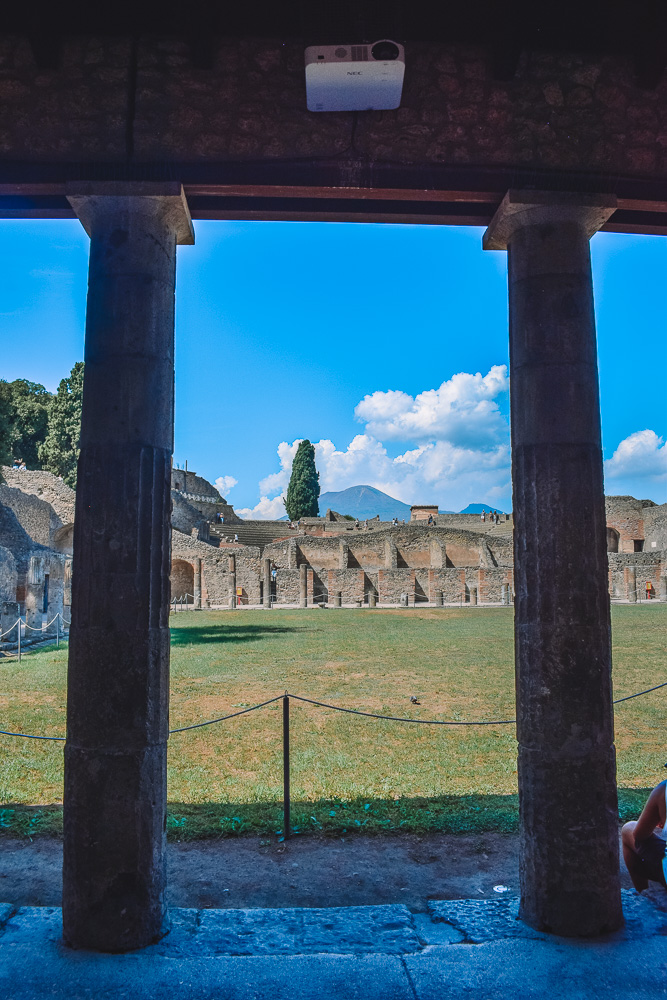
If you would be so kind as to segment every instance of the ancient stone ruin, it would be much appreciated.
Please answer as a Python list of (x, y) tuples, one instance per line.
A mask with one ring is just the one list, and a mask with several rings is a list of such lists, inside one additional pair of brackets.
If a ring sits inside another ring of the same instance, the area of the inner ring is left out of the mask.
[[(298, 522), (241, 520), (210, 482), (189, 471), (171, 469), (171, 602), (179, 608), (264, 606), (309, 607), (315, 605), (343, 606), (477, 604), (510, 604), (514, 599), (513, 516), (501, 515), (497, 521), (474, 514), (438, 514), (436, 505), (414, 505), (410, 522), (380, 521), (378, 517), (357, 522), (329, 509), (322, 517), (302, 519)], [(70, 617), (74, 492), (48, 472), (22, 472), (4, 467), (0, 493), (0, 600), (9, 607), (6, 618), (26, 610), (32, 626), (64, 609)], [(631, 497), (607, 497), (606, 502), (606, 535), (609, 565), (609, 592), (612, 600), (646, 600), (648, 583), (653, 598), (667, 600), (667, 506)]]

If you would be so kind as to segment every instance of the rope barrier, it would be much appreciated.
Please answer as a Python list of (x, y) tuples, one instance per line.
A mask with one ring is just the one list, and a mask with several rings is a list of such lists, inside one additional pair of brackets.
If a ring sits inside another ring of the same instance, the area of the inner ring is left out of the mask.
[(254, 706), (244, 709), (241, 711), (215, 719), (204, 722), (170, 730), (169, 735), (215, 724), (244, 714), (247, 714), (267, 705), (279, 700), (284, 696), (280, 695)]
[(667, 681), (653, 687), (622, 698), (616, 699), (613, 702), (613, 704), (618, 704), (638, 697), (652, 692), (659, 689), (667, 686)]
[[(306, 703), (336, 711), (387, 721), (393, 721), (418, 724), (456, 726), (473, 726), (506, 725), (516, 724), (517, 719), (505, 720), (487, 720), (473, 721), (451, 720), (427, 720), (383, 715), (329, 704), (285, 692), (266, 701), (225, 716), (195, 724), (169, 730), (170, 735), (208, 726), (247, 714), (287, 697)], [(615, 700), (612, 704), (618, 704), (652, 692), (667, 687), (667, 681), (650, 688)], [(0, 730), (0, 735), (55, 741), (64, 741), (66, 737), (50, 737), (10, 732)]]
[(403, 717), (395, 717), (366, 712), (358, 710), (340, 707), (317, 701), (300, 696), (289, 694), (291, 698), (336, 711), (389, 721), (435, 725), (464, 726), (501, 725), (514, 724), (516, 720), (459, 721), (451, 720), (430, 720), (414, 719)]
[(27, 734), (4, 731), (0, 731), (0, 735), (4, 735), (38, 740), (57, 741), (65, 741), (67, 737), (53, 737)]
[(43, 632), (59, 618), (64, 625), (69, 626), (71, 625), (71, 621), (67, 622), (64, 618), (62, 614), (58, 612), (50, 621), (40, 628), (29, 625), (20, 617), (4, 632), (0, 632), (0, 640), (4, 636), (12, 633), (17, 626), (22, 626), (33, 631)]
[(8, 629), (4, 632), (0, 632), (0, 639), (5, 635), (11, 634), (18, 624), (23, 624), (21, 617)]

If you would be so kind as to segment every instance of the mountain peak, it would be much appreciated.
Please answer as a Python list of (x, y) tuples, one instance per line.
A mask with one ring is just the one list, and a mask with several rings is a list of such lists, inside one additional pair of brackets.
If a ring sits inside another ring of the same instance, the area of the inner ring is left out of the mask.
[(410, 505), (404, 503), (367, 484), (362, 484), (337, 492), (326, 492), (319, 497), (319, 509), (322, 516), (328, 508), (342, 514), (348, 514), (360, 520), (379, 516), (381, 520), (390, 520), (395, 517), (410, 521)]

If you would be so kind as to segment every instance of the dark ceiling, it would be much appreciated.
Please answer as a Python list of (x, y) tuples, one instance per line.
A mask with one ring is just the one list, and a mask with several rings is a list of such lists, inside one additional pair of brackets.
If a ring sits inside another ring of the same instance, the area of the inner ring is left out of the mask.
[(539, 49), (626, 53), (633, 61), (637, 82), (644, 87), (656, 87), (667, 63), (667, 3), (663, 0), (439, 0), (303, 0), (121, 0), (32, 0), (25, 4), (10, 0), (0, 15), (0, 32), (28, 35), (39, 66), (57, 69), (61, 36), (75, 34), (126, 35), (178, 35), (190, 43), (194, 66), (205, 69), (213, 64), (217, 41), (224, 37), (255, 37), (295, 39), (305, 44), (368, 41), (386, 37), (405, 42), (416, 41), (481, 44), (490, 49), (494, 75), (499, 79), (512, 79), (523, 49)]
[(32, 0), (24, 5), (16, 0), (6, 5), (0, 17), (0, 31), (30, 33), (56, 30), (62, 33), (139, 34), (149, 33), (186, 35), (205, 29), (221, 35), (298, 38), (323, 41), (369, 41), (386, 36), (404, 40), (493, 43), (499, 35), (515, 34), (523, 45), (593, 50), (628, 49), (639, 40), (655, 40), (656, 33), (663, 39), (667, 20), (664, 0), (462, 0), (337, 0), (181, 0)]

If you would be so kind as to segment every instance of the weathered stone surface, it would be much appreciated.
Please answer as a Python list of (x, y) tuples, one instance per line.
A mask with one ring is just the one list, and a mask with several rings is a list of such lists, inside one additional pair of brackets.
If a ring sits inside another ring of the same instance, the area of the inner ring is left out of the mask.
[(171, 911), (172, 928), (168, 936), (157, 947), (158, 952), (175, 956), (179, 954), (235, 955), (305, 954), (333, 952), (344, 954), (380, 953), (389, 955), (414, 952), (421, 947), (407, 906), (393, 905), (331, 908), (218, 910), (183, 910)]
[(191, 239), (192, 230), (179, 185), (119, 185), (85, 186), (71, 193), (70, 199), (91, 235), (84, 388), (74, 541), (73, 614), (69, 654), (67, 739), (65, 761), (63, 895), (64, 938), (73, 947), (117, 952), (144, 946), (161, 936), (165, 909), (166, 738), (168, 729), (169, 601), (171, 485), (171, 455), (173, 439), (173, 340), (176, 243)]
[[(443, 922), (458, 931), (465, 943), (480, 943), (509, 938), (520, 938), (547, 941), (551, 936), (535, 929), (520, 919), (520, 900), (514, 897), (505, 899), (489, 900), (480, 899), (436, 900), (429, 902), (429, 914), (432, 922)], [(662, 934), (667, 928), (667, 912), (658, 908), (649, 900), (640, 896), (632, 890), (623, 889), (621, 895), (625, 926), (613, 936), (615, 940), (634, 940)]]
[(535, 928), (561, 934), (586, 936), (617, 928), (622, 921), (618, 872), (617, 811), (613, 733), (608, 575), (594, 313), (588, 241), (592, 227), (613, 210), (606, 197), (582, 196), (579, 221), (575, 195), (527, 193), (522, 198), (507, 197), (485, 236), (485, 245), (509, 247), (511, 415), (513, 453), (515, 621), (521, 846), (521, 916)]

